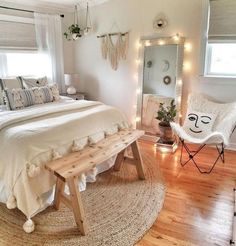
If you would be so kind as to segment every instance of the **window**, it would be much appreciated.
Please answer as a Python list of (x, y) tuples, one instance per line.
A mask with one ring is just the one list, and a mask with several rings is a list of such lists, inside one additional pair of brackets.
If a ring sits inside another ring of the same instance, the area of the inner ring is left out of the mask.
[(5, 70), (3, 74), (7, 76), (41, 76), (50, 75), (51, 68), (50, 63), (50, 62), (47, 55), (45, 54), (34, 52), (23, 52), (25, 51), (17, 52), (13, 52), (15, 51), (9, 52), (6, 51), (0, 55), (6, 57), (0, 61), (5, 63), (0, 65), (2, 65), (2, 67), (0, 70), (4, 68)]
[(211, 0), (209, 8), (209, 20), (207, 45), (206, 49), (205, 62), (205, 70), (204, 74), (207, 76), (236, 77), (236, 66), (235, 68), (236, 60), (236, 24), (235, 20), (236, 12), (236, 0), (219, 0), (215, 1)]
[(236, 76), (236, 66), (235, 68), (236, 60), (236, 43), (208, 43), (207, 47), (207, 51), (206, 74), (212, 76)]
[(44, 76), (48, 74), (50, 74), (50, 66), (48, 57), (44, 54), (40, 54), (36, 52), (31, 52), (33, 53), (26, 52), (28, 53), (6, 53), (7, 61), (7, 72), (8, 76)]

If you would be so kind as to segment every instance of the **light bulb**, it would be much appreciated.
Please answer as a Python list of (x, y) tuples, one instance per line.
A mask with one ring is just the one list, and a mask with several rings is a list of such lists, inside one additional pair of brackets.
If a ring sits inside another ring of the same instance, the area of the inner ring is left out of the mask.
[(173, 36), (174, 41), (178, 42), (180, 39), (180, 37), (178, 33), (177, 34)]
[(150, 46), (151, 44), (150, 40), (148, 40), (145, 42), (145, 46)]

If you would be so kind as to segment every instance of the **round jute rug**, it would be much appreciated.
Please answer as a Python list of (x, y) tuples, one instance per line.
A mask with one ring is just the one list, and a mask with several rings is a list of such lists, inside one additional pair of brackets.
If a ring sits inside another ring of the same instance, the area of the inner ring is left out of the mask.
[(22, 226), (26, 219), (21, 212), (17, 210), (8, 210), (4, 204), (0, 204), (0, 245), (23, 245), (48, 245), (59, 246), (63, 245), (92, 246), (129, 246), (133, 245), (142, 238), (142, 237), (153, 224), (157, 217), (162, 207), (165, 193), (165, 189), (156, 160), (152, 157), (148, 156), (143, 153), (143, 157), (146, 177), (146, 181), (138, 180), (136, 170), (134, 166), (124, 163), (120, 172), (114, 172), (111, 170), (105, 173), (98, 175), (96, 183), (89, 184), (86, 191), (81, 193), (89, 229), (89, 233), (85, 236), (81, 236), (75, 224), (73, 214), (69, 209), (63, 206), (58, 212), (54, 208), (50, 207), (33, 218), (37, 229), (31, 234), (27, 234), (23, 231)]

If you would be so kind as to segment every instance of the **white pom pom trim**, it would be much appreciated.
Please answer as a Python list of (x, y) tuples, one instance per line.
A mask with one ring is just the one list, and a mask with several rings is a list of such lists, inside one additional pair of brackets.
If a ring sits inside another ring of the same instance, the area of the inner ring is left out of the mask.
[(81, 146), (76, 143), (76, 141), (74, 141), (73, 144), (72, 148), (72, 152), (77, 152), (81, 150), (82, 149)]
[(34, 222), (30, 219), (29, 219), (24, 223), (23, 228), (23, 229), (26, 233), (30, 233), (34, 231), (35, 227), (35, 226)]
[(52, 153), (52, 159), (55, 160), (62, 158), (62, 154), (61, 156), (57, 151), (53, 150)]
[(28, 176), (32, 178), (37, 177), (35, 176), (39, 175), (40, 171), (40, 167), (37, 166), (33, 164), (32, 163), (29, 167), (28, 172)]
[(7, 201), (6, 205), (8, 209), (15, 209), (17, 206), (16, 199), (14, 195), (10, 195)]

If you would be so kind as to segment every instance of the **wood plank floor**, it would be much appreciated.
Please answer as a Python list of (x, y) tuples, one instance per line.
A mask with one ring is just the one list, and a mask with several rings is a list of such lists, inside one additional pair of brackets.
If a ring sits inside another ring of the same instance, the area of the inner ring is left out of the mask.
[[(179, 163), (180, 149), (174, 154), (163, 154), (156, 151), (152, 144), (141, 142), (141, 151), (153, 156), (161, 170), (166, 184), (167, 190), (164, 206), (156, 222), (145, 236), (136, 246), (170, 246), (174, 245), (193, 246), (209, 246), (213, 245), (224, 246), (228, 245), (231, 238), (234, 204), (234, 199), (233, 188), (235, 187), (236, 175), (236, 152), (230, 151), (226, 151), (226, 160), (224, 165), (220, 160), (212, 173), (208, 175), (199, 173), (195, 166), (191, 162), (183, 168)], [(203, 167), (209, 167), (210, 161), (214, 155), (214, 148), (207, 148), (204, 152), (200, 159)]]

